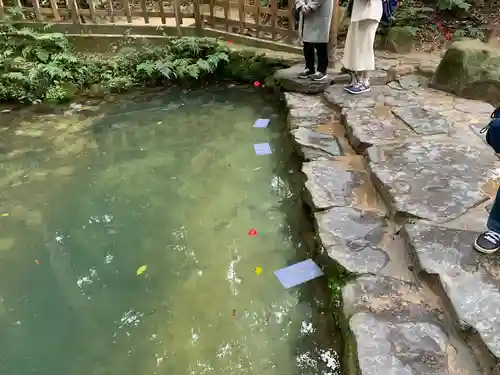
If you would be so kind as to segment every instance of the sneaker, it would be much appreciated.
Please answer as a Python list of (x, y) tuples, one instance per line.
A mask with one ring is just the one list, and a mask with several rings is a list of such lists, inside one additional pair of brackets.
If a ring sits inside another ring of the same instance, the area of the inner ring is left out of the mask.
[(365, 86), (362, 82), (357, 82), (356, 84), (350, 87), (345, 87), (344, 90), (352, 94), (360, 94), (365, 93), (370, 91), (370, 87), (369, 86)]
[(308, 69), (307, 69), (302, 72), (298, 74), (298, 78), (302, 79), (306, 79), (309, 78), (315, 74), (314, 72)]
[(344, 88), (345, 91), (349, 91), (346, 89), (351, 89), (359, 82), (355, 81), (351, 81), (350, 83), (345, 85)]
[(488, 254), (496, 252), (500, 249), (500, 233), (495, 232), (490, 230), (482, 234), (477, 237), (474, 243), (474, 247), (477, 251)]
[(318, 72), (317, 72), (312, 76), (312, 80), (315, 81), (320, 81), (318, 82), (327, 81), (328, 79), (328, 75), (324, 73)]

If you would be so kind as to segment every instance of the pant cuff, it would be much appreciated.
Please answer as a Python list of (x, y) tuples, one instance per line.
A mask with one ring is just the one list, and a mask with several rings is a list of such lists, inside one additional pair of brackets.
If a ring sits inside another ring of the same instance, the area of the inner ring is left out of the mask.
[(500, 221), (494, 220), (496, 219), (489, 218), (487, 222), (487, 228), (492, 231), (499, 233), (500, 233)]

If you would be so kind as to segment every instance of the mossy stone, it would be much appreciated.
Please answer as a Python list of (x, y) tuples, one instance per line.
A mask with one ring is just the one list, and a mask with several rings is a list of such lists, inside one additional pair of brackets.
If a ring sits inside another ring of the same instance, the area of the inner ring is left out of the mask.
[(451, 44), (442, 59), (433, 76), (431, 85), (435, 88), (455, 94), (466, 98), (486, 101), (490, 103), (494, 106), (500, 105), (500, 50), (497, 49), (479, 40), (473, 39), (464, 39)]
[(407, 27), (391, 27), (386, 38), (386, 48), (393, 52), (400, 53), (410, 53), (414, 48), (414, 32), (411, 28)]

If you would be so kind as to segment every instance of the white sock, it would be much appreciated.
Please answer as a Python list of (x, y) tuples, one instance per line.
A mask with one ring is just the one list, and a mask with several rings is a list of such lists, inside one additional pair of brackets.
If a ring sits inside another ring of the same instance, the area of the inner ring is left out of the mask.
[(367, 78), (363, 78), (362, 81), (363, 85), (367, 87), (371, 86), (370, 85), (369, 79)]

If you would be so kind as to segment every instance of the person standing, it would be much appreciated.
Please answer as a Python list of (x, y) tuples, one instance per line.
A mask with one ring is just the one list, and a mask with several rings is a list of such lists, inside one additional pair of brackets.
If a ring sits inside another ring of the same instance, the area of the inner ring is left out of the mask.
[[(489, 254), (500, 250), (500, 189), (499, 187), (493, 205), (490, 211), (486, 226), (488, 230), (477, 237), (474, 242), (474, 248), (480, 252)], [(500, 153), (500, 106), (491, 115), (491, 121), (486, 127), (481, 130), (481, 132), (487, 131), (486, 138), (487, 143), (493, 148), (496, 153)]]
[(370, 91), (370, 80), (371, 72), (375, 70), (374, 42), (378, 26), (382, 17), (383, 11), (382, 0), (353, 0), (349, 27), (345, 44), (343, 58), (343, 67), (351, 72), (351, 81), (349, 85), (345, 87), (346, 91), (353, 94), (359, 94)]
[[(329, 64), (328, 53), (328, 46), (333, 8), (333, 0), (295, 0), (295, 8), (299, 13), (299, 34), (303, 42), (303, 50), (306, 66), (305, 70), (299, 74), (299, 78), (305, 79), (310, 78), (315, 81), (328, 81), (327, 69)], [(315, 63), (315, 53), (317, 58), (317, 67)]]

